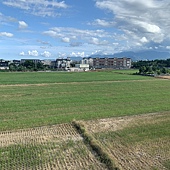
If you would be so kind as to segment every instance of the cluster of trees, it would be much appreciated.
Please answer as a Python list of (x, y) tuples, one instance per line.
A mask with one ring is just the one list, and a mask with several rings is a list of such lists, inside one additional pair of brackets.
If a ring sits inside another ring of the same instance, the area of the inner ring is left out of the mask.
[(9, 66), (9, 70), (12, 71), (38, 71), (47, 70), (48, 68), (47, 66), (43, 65), (44, 64), (40, 62), (36, 63), (32, 62), (34, 61), (28, 60), (23, 63), (19, 64), (11, 63)]
[(148, 66), (141, 66), (139, 69), (139, 74), (149, 75), (147, 74), (151, 75), (156, 74), (158, 75), (163, 74), (170, 74), (170, 70), (169, 69), (165, 67), (161, 67), (160, 69), (160, 67)]
[(166, 59), (168, 60), (158, 60), (144, 61), (140, 61), (134, 62), (132, 68), (139, 69), (139, 74), (149, 75), (154, 74), (160, 75), (161, 74), (170, 74), (170, 69), (169, 71), (170, 65), (170, 59)]

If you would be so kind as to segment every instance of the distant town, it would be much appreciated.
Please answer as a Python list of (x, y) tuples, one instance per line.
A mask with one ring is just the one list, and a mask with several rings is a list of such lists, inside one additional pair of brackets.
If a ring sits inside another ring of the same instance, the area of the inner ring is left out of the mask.
[(71, 72), (80, 71), (86, 71), (100, 69), (130, 69), (131, 67), (131, 62), (132, 64), (131, 58), (124, 57), (122, 58), (107, 58), (109, 57), (103, 58), (93, 58), (89, 57), (87, 58), (83, 58), (79, 61), (75, 61), (70, 59), (71, 58), (58, 58), (55, 60), (50, 60), (30, 59), (12, 60), (8, 60), (0, 59), (0, 70), (3, 71), (43, 71), (47, 70), (66, 71), (73, 71)]

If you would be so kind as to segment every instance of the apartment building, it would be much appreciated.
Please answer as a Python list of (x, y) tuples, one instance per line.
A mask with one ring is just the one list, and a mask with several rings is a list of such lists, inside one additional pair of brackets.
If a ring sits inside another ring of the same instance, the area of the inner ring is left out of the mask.
[(59, 59), (56, 59), (56, 68), (60, 69), (58, 68), (68, 70), (66, 69), (70, 68), (70, 64), (71, 62), (70, 58), (64, 58), (66, 59), (61, 58), (57, 58)]
[(129, 58), (123, 57), (125, 58), (93, 58), (93, 68), (98, 69), (106, 68), (119, 69), (127, 69), (131, 68), (131, 59)]

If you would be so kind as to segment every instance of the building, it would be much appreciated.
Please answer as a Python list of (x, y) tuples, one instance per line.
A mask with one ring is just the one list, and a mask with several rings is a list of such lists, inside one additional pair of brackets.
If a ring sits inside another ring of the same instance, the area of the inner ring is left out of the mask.
[(93, 59), (90, 57), (86, 58), (84, 58), (81, 60), (81, 64), (89, 64), (89, 67), (90, 69), (93, 68)]
[(9, 61), (6, 61), (2, 59), (0, 61), (0, 70), (8, 70), (9, 68)]
[(76, 63), (75, 68), (78, 68), (79, 71), (89, 71), (89, 64), (77, 64)]
[(27, 62), (25, 61), (30, 61), (34, 63), (35, 64), (40, 63), (42, 61), (39, 59), (21, 59), (21, 64)]
[(70, 58), (62, 59), (64, 58), (59, 58), (57, 59), (56, 60), (56, 68), (61, 69), (68, 70), (70, 68), (70, 64), (71, 62)]
[(115, 69), (127, 69), (131, 68), (131, 59), (129, 58), (123, 57), (125, 58), (94, 58), (93, 61), (93, 68), (98, 69), (104, 69), (102, 68), (110, 69), (108, 68)]

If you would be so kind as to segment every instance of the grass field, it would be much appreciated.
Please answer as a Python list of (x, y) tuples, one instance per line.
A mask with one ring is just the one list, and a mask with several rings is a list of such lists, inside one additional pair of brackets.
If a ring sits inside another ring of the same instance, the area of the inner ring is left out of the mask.
[[(101, 72), (17, 72), (19, 73), (14, 72), (10, 73), (8, 72), (4, 73), (0, 72), (0, 84), (31, 84), (50, 83), (59, 83), (78, 82), (82, 82), (101, 81), (107, 81), (126, 80), (135, 80), (148, 79), (147, 77), (135, 76), (128, 75), (129, 73), (133, 73), (137, 71), (135, 70), (130, 70), (122, 71), (121, 70), (117, 71), (112, 72), (113, 71)], [(124, 75), (125, 74), (119, 75), (121, 74), (113, 74), (116, 73), (119, 72), (124, 73), (128, 73)]]
[[(94, 72), (90, 73), (24, 73), (8, 73), (0, 74), (1, 83), (0, 88), (0, 130), (5, 130), (39, 126), (70, 122), (74, 119), (78, 120), (81, 119), (89, 119), (102, 118), (116, 116), (139, 114), (153, 112), (165, 111), (170, 110), (169, 100), (170, 96), (170, 81), (166, 80), (156, 79), (148, 77), (130, 75), (126, 74), (118, 74), (111, 72)], [(14, 76), (16, 80), (15, 82), (9, 80), (5, 82), (1, 81), (6, 77), (3, 75), (10, 76)], [(29, 83), (21, 78), (17, 78), (21, 75), (24, 75), (25, 79), (28, 77)], [(72, 79), (68, 76), (73, 76), (77, 78)], [(60, 78), (64, 82), (62, 84)]]
[[(154, 170), (163, 168), (167, 170), (170, 166), (169, 156), (170, 141), (169, 143), (170, 107), (169, 101), (170, 95), (170, 81), (167, 79), (159, 79), (151, 77), (132, 75), (137, 70), (118, 70), (114, 71), (86, 72), (78, 73), (54, 72), (0, 73), (0, 169), (4, 170), (27, 169), (69, 169), (107, 169), (89, 149), (83, 142), (80, 136), (71, 125), (72, 120), (82, 120), (86, 122), (87, 128), (90, 128), (92, 134), (112, 156), (113, 160), (121, 169), (144, 169), (151, 168)], [(151, 116), (146, 115), (151, 112)], [(76, 157), (73, 156), (76, 152)], [(31, 158), (34, 154), (34, 159)]]

